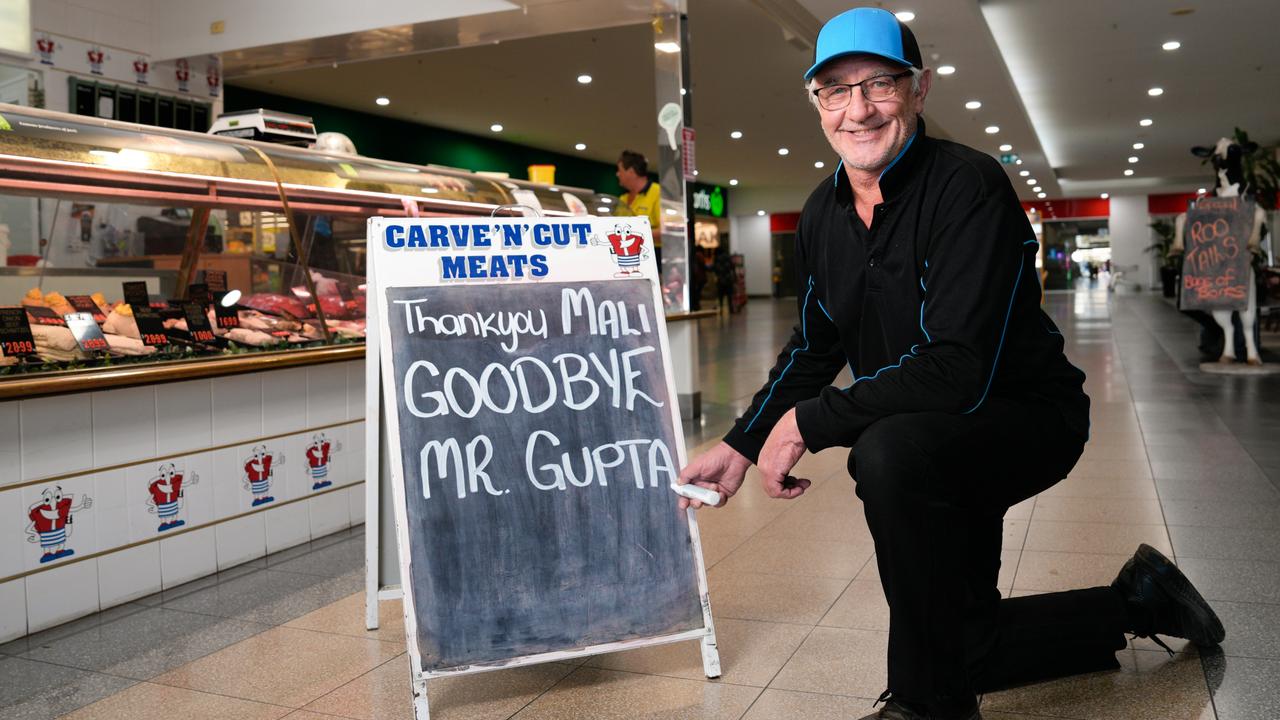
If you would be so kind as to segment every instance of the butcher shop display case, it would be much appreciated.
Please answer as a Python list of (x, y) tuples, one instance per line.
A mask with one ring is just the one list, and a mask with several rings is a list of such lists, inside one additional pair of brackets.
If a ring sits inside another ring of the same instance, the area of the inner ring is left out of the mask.
[(360, 523), (364, 518), (365, 390), (365, 221), (371, 216), (582, 215), (608, 203), (591, 191), (494, 178), (443, 167), (419, 166), (0, 105), (0, 549), (0, 642), (194, 580)]

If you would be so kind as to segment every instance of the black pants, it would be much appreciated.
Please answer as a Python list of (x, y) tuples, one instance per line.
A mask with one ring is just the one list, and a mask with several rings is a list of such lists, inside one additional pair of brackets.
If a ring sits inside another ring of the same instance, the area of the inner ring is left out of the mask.
[(852, 448), (848, 464), (873, 537), (881, 581), (891, 612), (888, 658), (888, 689), (901, 699), (938, 708), (966, 704), (974, 695), (1022, 683), (1118, 667), (1114, 653), (1125, 646), (1126, 618), (1122, 597), (1109, 586), (1001, 600), (997, 585), (1005, 510), (1063, 479), (1082, 453), (1084, 438), (1075, 439), (1049, 404), (988, 398), (977, 411), (966, 415), (928, 412), (890, 416), (870, 426)]

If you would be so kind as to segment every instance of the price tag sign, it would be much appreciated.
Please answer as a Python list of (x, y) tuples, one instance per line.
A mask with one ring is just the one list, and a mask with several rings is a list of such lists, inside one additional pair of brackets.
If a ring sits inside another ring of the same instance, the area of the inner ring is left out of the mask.
[(77, 343), (85, 351), (91, 353), (105, 352), (110, 348), (100, 327), (90, 313), (74, 313), (63, 316)]
[(184, 303), (182, 307), (188, 326), (188, 330), (194, 341), (202, 343), (211, 343), (215, 341), (215, 335), (209, 322), (203, 305), (192, 302)]
[(127, 304), (148, 306), (150, 303), (150, 299), (145, 281), (132, 281), (122, 283), (124, 300)]
[(25, 306), (26, 312), (30, 320), (31, 324), (48, 326), (65, 327), (67, 326), (65, 319), (49, 308), (32, 306)]
[(222, 302), (225, 292), (219, 292), (215, 294), (216, 302), (214, 303), (215, 317), (219, 329), (232, 329), (240, 327), (237, 311), (234, 306), (225, 308)]
[(12, 357), (34, 355), (36, 350), (27, 314), (22, 307), (0, 307), (0, 348), (4, 355)]
[(106, 321), (106, 316), (98, 305), (90, 296), (78, 295), (67, 296), (67, 299), (71, 306), (81, 313), (89, 313), (93, 318), (96, 323), (101, 324)]
[(227, 272), (218, 270), (204, 270), (204, 276), (205, 284), (210, 292), (214, 293), (225, 292), (229, 289), (227, 286)]
[(145, 345), (155, 347), (163, 347), (169, 345), (170, 341), (164, 329), (162, 316), (150, 307), (148, 301), (136, 304), (130, 303), (139, 332), (141, 340)]
[(189, 302), (197, 304), (203, 307), (208, 306), (211, 302), (210, 288), (208, 284), (202, 283), (194, 283), (189, 286), (188, 298)]

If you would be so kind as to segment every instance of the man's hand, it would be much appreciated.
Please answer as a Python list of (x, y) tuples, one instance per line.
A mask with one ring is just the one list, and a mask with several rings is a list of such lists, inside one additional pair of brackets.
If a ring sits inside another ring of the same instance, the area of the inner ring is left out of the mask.
[(774, 427), (763, 446), (759, 457), (758, 466), (765, 493), (773, 498), (793, 499), (804, 493), (811, 484), (810, 480), (791, 477), (789, 473), (806, 451), (806, 447), (797, 425), (796, 414), (794, 408), (783, 415)]
[[(692, 484), (718, 492), (722, 497), (719, 507), (723, 507), (741, 486), (751, 462), (726, 443), (722, 442), (700, 456), (683, 469), (678, 479), (678, 484)], [(697, 509), (703, 507), (702, 503), (681, 496), (677, 504), (681, 510), (690, 507)]]

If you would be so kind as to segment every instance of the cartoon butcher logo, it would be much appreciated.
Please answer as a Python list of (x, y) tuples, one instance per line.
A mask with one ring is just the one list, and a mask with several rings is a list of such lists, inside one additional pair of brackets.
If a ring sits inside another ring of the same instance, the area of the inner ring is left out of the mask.
[[(644, 251), (644, 237), (631, 229), (630, 225), (624, 224), (619, 224), (606, 234), (607, 241), (619, 269), (613, 276), (620, 278), (641, 275), (640, 262), (647, 255)], [(604, 244), (593, 237), (592, 244)]]
[(269, 451), (265, 445), (257, 445), (252, 450), (252, 454), (244, 464), (244, 486), (253, 496), (252, 506), (257, 506), (274, 501), (274, 497), (269, 494), (275, 468), (283, 464), (285, 460), (282, 453)]
[(42, 499), (29, 507), (28, 516), (31, 521), (26, 530), (29, 542), (34, 543), (38, 541), (43, 552), (39, 563), (46, 563), (73, 555), (75, 550), (66, 547), (67, 541), (71, 536), (74, 513), (89, 509), (92, 505), (92, 500), (89, 496), (81, 494), (79, 504), (74, 503), (71, 495), (64, 495), (60, 485), (42, 490)]
[(313, 480), (312, 490), (318, 490), (331, 485), (332, 481), (328, 479), (329, 466), (334, 454), (342, 449), (341, 443), (332, 442), (325, 433), (321, 432), (313, 435), (311, 444), (307, 447), (306, 454), (309, 475)]
[(99, 75), (103, 75), (103, 63), (105, 58), (105, 54), (99, 46), (94, 46), (85, 52), (90, 68), (91, 74)]
[(197, 484), (199, 479), (198, 475), (194, 473), (188, 475), (178, 470), (173, 463), (163, 463), (158, 470), (158, 475), (151, 480), (148, 486), (149, 498), (147, 502), (148, 512), (156, 514), (161, 521), (156, 531), (161, 532), (182, 526), (186, 523), (178, 517), (184, 503), (184, 490)]

